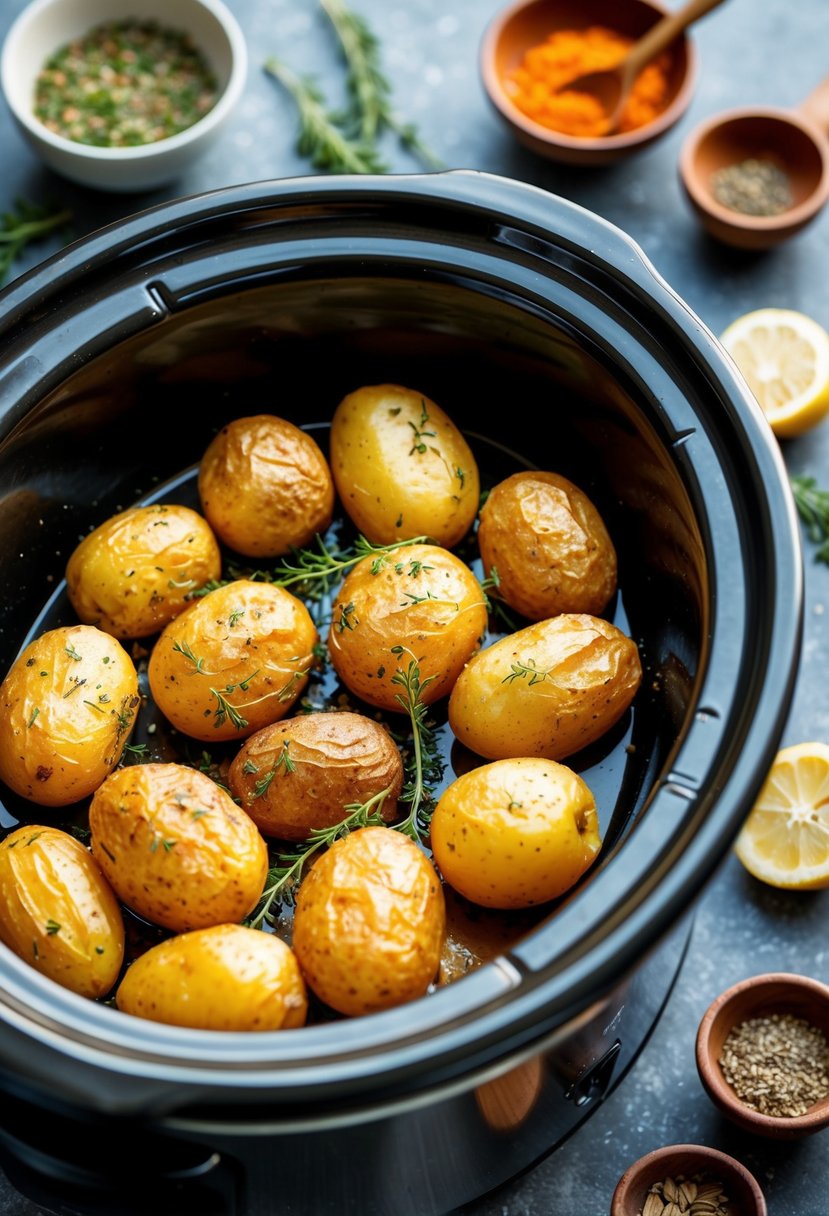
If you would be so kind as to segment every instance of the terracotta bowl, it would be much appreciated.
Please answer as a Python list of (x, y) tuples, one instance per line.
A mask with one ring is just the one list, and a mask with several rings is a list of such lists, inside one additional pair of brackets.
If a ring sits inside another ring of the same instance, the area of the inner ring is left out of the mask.
[(603, 25), (636, 39), (665, 14), (666, 8), (656, 0), (516, 0), (492, 20), (484, 35), (480, 55), (480, 69), (485, 90), (496, 111), (519, 142), (544, 157), (561, 162), (585, 165), (600, 165), (618, 160), (645, 147), (667, 132), (685, 112), (693, 94), (697, 75), (697, 58), (694, 46), (687, 34), (681, 35), (666, 53), (671, 56), (669, 105), (650, 123), (633, 131), (593, 138), (568, 136), (542, 125), (525, 115), (512, 101), (505, 88), (505, 80), (521, 62), (526, 51), (558, 29), (581, 29), (593, 25)]
[[(710, 235), (731, 246), (751, 250), (763, 250), (773, 247), (797, 233), (816, 216), (829, 197), (829, 141), (807, 116), (794, 111), (774, 108), (732, 110), (703, 122), (689, 136), (681, 151), (679, 164), (680, 178), (686, 195), (696, 215)], [(788, 175), (792, 193), (792, 206), (778, 216), (758, 216), (744, 215), (719, 203), (711, 192), (711, 177), (718, 170), (748, 158), (771, 161)]]
[(743, 980), (722, 993), (711, 1005), (701, 1020), (696, 1039), (696, 1062), (702, 1084), (714, 1103), (726, 1117), (743, 1129), (758, 1135), (781, 1139), (792, 1139), (815, 1133), (829, 1125), (829, 1094), (802, 1115), (775, 1117), (759, 1113), (742, 1102), (725, 1079), (719, 1061), (723, 1045), (730, 1031), (746, 1019), (777, 1013), (790, 1014), (809, 1022), (818, 1028), (829, 1038), (829, 986), (809, 977), (784, 973), (767, 973)]
[(737, 1160), (715, 1149), (700, 1145), (681, 1144), (659, 1148), (637, 1160), (624, 1173), (617, 1184), (611, 1200), (610, 1216), (641, 1216), (650, 1188), (669, 1178), (691, 1180), (698, 1178), (720, 1184), (729, 1201), (729, 1210), (739, 1212), (740, 1216), (767, 1216), (767, 1206), (761, 1190), (753, 1175)]

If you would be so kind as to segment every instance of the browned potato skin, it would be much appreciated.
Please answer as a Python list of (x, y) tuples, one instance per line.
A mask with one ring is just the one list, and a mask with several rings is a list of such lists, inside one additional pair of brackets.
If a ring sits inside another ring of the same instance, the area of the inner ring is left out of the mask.
[(311, 435), (284, 419), (267, 414), (237, 419), (222, 429), (207, 448), (200, 465), (198, 483), (203, 511), (218, 536), (236, 552), (252, 557), (275, 557), (306, 545), (317, 532), (323, 533), (333, 519), (334, 486), (327, 460)]
[(252, 819), (232, 801), (231, 797), (203, 773), (180, 764), (148, 763), (119, 769), (94, 793), (89, 813), (92, 852), (120, 901), (153, 923), (178, 932), (243, 920), (255, 906), (264, 887), (268, 867), (267, 848)]
[(371, 541), (381, 544), (423, 536), (449, 548), (462, 540), (477, 515), (480, 493), (479, 475), (475, 459), (463, 435), (441, 407), (421, 393), (394, 383), (362, 387), (343, 398), (334, 414), (331, 431), (331, 469), (344, 508), (358, 529)]
[(0, 777), (14, 792), (42, 806), (64, 806), (89, 796), (118, 764), (132, 728), (139, 703), (137, 672), (131, 659), (117, 640), (92, 625), (75, 625), (48, 631), (25, 648), (0, 686)]
[[(303, 691), (315, 660), (313, 649), (318, 641), (317, 629), (303, 603), (282, 587), (250, 580), (236, 580), (197, 600), (165, 628), (153, 648), (148, 667), (149, 684), (156, 705), (178, 730), (204, 742), (244, 738), (287, 715)], [(222, 708), (217, 693), (235, 708), (245, 725), (238, 724)]]
[(69, 559), (66, 570), (67, 591), (74, 610), (83, 622), (95, 625), (118, 638), (141, 638), (156, 633), (188, 606), (186, 595), (221, 575), (221, 557), (218, 543), (205, 519), (188, 507), (172, 505), (135, 507), (111, 517), (82, 540)]
[(509, 606), (534, 622), (563, 613), (601, 614), (618, 586), (616, 551), (600, 514), (586, 494), (566, 478), (553, 472), (527, 471), (514, 474), (494, 487), (481, 510), (478, 534), (479, 549), (487, 575), (497, 569), (499, 594)]
[(124, 954), (124, 925), (118, 902), (94, 859), (78, 840), (55, 827), (35, 825), (17, 828), (0, 843), (0, 939), (23, 960), (59, 984), (84, 997), (97, 998), (107, 995), (118, 978)]
[(384, 726), (363, 715), (346, 711), (311, 713), (273, 724), (248, 739), (230, 766), (227, 782), (232, 793), (265, 835), (293, 841), (305, 840), (312, 830), (330, 827), (344, 818), (346, 804), (364, 803), (384, 790), (390, 791), (383, 803), (383, 815), (392, 821), (402, 785), (403, 764), (397, 747)]
[(630, 705), (641, 683), (642, 671), (636, 644), (607, 620), (585, 614), (566, 614), (534, 624), (506, 637), (474, 656), (456, 681), (449, 702), (449, 723), (457, 739), (479, 755), (492, 759), (532, 757), (560, 760), (597, 740), (618, 721)]
[[(487, 625), (487, 609), (482, 588), (468, 567), (453, 554), (437, 545), (413, 545), (389, 552), (375, 574), (375, 559), (368, 557), (354, 567), (343, 582), (334, 605), (327, 645), (333, 666), (343, 683), (357, 696), (373, 706), (397, 712), (406, 712), (397, 699), (403, 690), (391, 681), (397, 671), (406, 671), (413, 658), (418, 662), (423, 690), (421, 700), (427, 705), (448, 694), (468, 658), (479, 645)], [(392, 653), (395, 647), (403, 647), (403, 653)]]
[(311, 868), (299, 889), (294, 917), (293, 946), (306, 981), (321, 1000), (344, 1015), (361, 1015), (397, 1006), (425, 994), (437, 974), (445, 928), (445, 905), (440, 881), (431, 860), (408, 838), (391, 828), (369, 827), (354, 832), (334, 844)]
[(274, 935), (235, 924), (222, 924), (173, 937), (150, 949), (133, 962), (118, 989), (115, 1002), (120, 1011), (149, 1020), (196, 1029), (220, 1031), (270, 1031), (303, 1026), (307, 1015), (307, 992), (295, 957), (289, 946)]

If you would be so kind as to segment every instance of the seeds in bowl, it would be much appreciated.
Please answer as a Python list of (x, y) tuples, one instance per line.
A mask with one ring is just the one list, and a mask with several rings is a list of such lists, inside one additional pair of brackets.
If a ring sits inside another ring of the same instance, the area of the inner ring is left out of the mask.
[(679, 1174), (676, 1178), (668, 1177), (653, 1184), (645, 1197), (640, 1216), (731, 1216), (732, 1211), (723, 1184), (717, 1180), (701, 1175), (688, 1179)]
[(745, 1106), (772, 1117), (799, 1117), (829, 1093), (829, 1044), (822, 1030), (804, 1019), (790, 1014), (773, 1014), (748, 1019), (734, 1027), (725, 1039), (719, 1060), (725, 1079)]
[(218, 97), (218, 85), (206, 60), (185, 32), (164, 27), (153, 21), (128, 20), (102, 23), (56, 51), (45, 63), (36, 80), (34, 114), (51, 132), (75, 142), (102, 147), (131, 147), (156, 142), (187, 130), (213, 107)]

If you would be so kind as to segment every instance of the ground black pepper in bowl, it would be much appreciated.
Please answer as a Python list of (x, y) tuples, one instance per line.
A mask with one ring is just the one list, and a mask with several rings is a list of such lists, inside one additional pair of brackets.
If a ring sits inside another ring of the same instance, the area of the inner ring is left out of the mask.
[(186, 33), (160, 26), (157, 22), (129, 20), (101, 24), (55, 52), (47, 61), (37, 79), (33, 113), (53, 133), (76, 142), (105, 147), (130, 147), (156, 142), (184, 131), (208, 113), (218, 97), (217, 83), (204, 57)]
[(724, 166), (713, 173), (710, 184), (713, 197), (723, 206), (746, 215), (761, 216), (773, 216), (782, 214), (793, 205), (793, 195), (789, 178), (785, 171), (772, 161), (752, 157), (731, 165)]

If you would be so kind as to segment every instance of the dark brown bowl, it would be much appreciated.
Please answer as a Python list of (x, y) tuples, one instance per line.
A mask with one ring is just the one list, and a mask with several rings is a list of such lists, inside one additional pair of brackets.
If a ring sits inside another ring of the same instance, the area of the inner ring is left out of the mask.
[(767, 1206), (761, 1190), (753, 1175), (737, 1160), (715, 1149), (700, 1145), (680, 1144), (659, 1148), (637, 1160), (624, 1173), (617, 1184), (611, 1201), (610, 1216), (641, 1216), (650, 1187), (669, 1178), (691, 1180), (698, 1177), (721, 1184), (730, 1204), (730, 1209), (742, 1216), (767, 1216)]
[(790, 1014), (809, 1022), (829, 1037), (829, 986), (809, 977), (785, 973), (767, 973), (743, 980), (725, 991), (713, 1002), (701, 1020), (696, 1039), (696, 1062), (702, 1084), (715, 1104), (726, 1117), (745, 1130), (769, 1138), (792, 1139), (815, 1133), (829, 1125), (829, 1094), (800, 1116), (771, 1116), (758, 1112), (742, 1102), (725, 1079), (719, 1061), (724, 1042), (732, 1029), (749, 1018), (774, 1014)]
[(585, 165), (600, 165), (618, 160), (643, 148), (667, 132), (685, 112), (693, 94), (697, 73), (697, 59), (694, 47), (686, 34), (680, 35), (667, 52), (671, 57), (669, 105), (653, 121), (633, 131), (594, 138), (570, 136), (553, 130), (526, 116), (511, 100), (505, 88), (505, 79), (520, 63), (526, 51), (559, 29), (580, 29), (595, 25), (603, 25), (636, 40), (665, 14), (666, 10), (657, 0), (516, 0), (492, 20), (484, 36), (481, 48), (480, 67), (484, 87), (497, 112), (520, 142), (542, 156), (561, 162)]
[[(774, 108), (730, 110), (703, 122), (690, 134), (681, 151), (679, 164), (680, 178), (689, 202), (703, 226), (713, 237), (730, 246), (752, 250), (769, 249), (795, 235), (817, 215), (829, 197), (829, 141), (806, 116), (795, 111)], [(747, 157), (773, 162), (788, 175), (792, 193), (792, 206), (780, 215), (772, 216), (745, 215), (718, 202), (712, 193), (711, 180), (716, 170), (744, 161)]]

